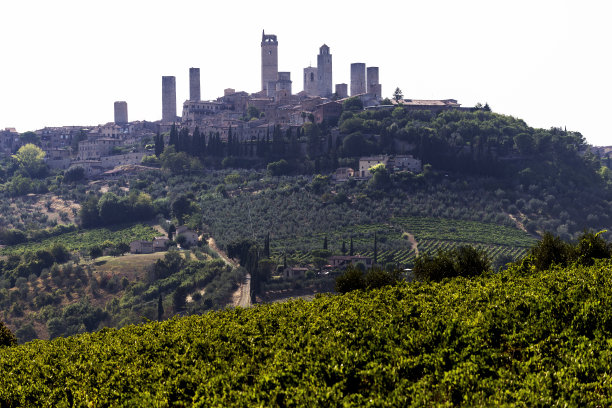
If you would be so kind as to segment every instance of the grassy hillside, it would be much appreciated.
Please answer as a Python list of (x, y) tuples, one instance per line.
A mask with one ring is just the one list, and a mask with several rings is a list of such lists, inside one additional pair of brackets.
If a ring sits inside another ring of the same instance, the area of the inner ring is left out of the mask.
[(311, 302), (295, 301), (252, 308), (229, 310), (100, 332), (0, 349), (0, 406), (41, 404), (51, 406), (85, 405), (166, 406), (170, 405), (225, 406), (420, 406), (442, 405), (491, 406), (506, 404), (529, 406), (608, 406), (612, 405), (610, 336), (612, 332), (612, 264), (609, 260), (590, 267), (559, 268), (539, 273), (528, 273), (515, 267), (501, 273), (472, 279), (454, 279), (436, 283), (419, 283), (366, 292), (355, 292), (340, 296), (321, 296)]

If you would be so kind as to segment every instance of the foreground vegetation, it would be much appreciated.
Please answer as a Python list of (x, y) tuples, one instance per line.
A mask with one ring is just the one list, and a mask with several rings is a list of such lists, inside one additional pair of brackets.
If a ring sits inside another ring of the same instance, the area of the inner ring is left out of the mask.
[(356, 406), (498, 405), (515, 404), (531, 406), (586, 405), (610, 406), (612, 395), (609, 385), (612, 363), (609, 338), (612, 334), (612, 262), (599, 260), (592, 266), (573, 266), (536, 272), (517, 266), (495, 275), (408, 284), (367, 291), (356, 291), (337, 296), (321, 296), (311, 302), (297, 301), (224, 311), (100, 332), (0, 349), (0, 406), (41, 404), (49, 406), (89, 405), (147, 405), (194, 404), (200, 406), (324, 406), (348, 404)]

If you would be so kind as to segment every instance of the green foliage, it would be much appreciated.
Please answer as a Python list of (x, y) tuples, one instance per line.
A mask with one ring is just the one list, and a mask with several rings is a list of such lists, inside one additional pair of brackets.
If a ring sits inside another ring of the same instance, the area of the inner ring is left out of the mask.
[(43, 176), (46, 171), (46, 165), (44, 162), (45, 153), (41, 148), (31, 143), (29, 143), (22, 146), (13, 157), (17, 161), (20, 170), (22, 170), (27, 177), (38, 177)]
[(414, 270), (415, 277), (421, 280), (425, 280), (438, 281), (445, 278), (461, 276), (462, 277), (474, 277), (490, 270), (491, 263), (484, 251), (478, 250), (470, 246), (464, 245), (451, 250), (440, 250), (434, 257), (428, 254), (420, 255), (415, 259)]
[(541, 271), (549, 269), (552, 265), (567, 265), (570, 261), (572, 257), (572, 249), (571, 245), (565, 242), (559, 237), (548, 232), (543, 235), (541, 240), (532, 248), (529, 254), (529, 259), (535, 268)]
[(343, 110), (348, 111), (359, 111), (363, 109), (363, 104), (361, 100), (357, 97), (353, 97), (346, 99), (343, 103)]
[(610, 262), (593, 266), (551, 270), (535, 275), (517, 274), (515, 270), (469, 279), (458, 278), (436, 283), (390, 286), (377, 290), (352, 292), (341, 296), (322, 296), (310, 302), (300, 300), (188, 317), (57, 339), (50, 342), (35, 342), (0, 350), (0, 403), (5, 406), (30, 405), (37, 400), (56, 406), (93, 402), (106, 406), (128, 405), (277, 406), (554, 406), (611, 406), (612, 393), (607, 384), (610, 358), (609, 347), (612, 295), (601, 287), (611, 286)]
[(280, 160), (275, 162), (272, 162), (267, 165), (267, 169), (268, 173), (272, 176), (280, 176), (288, 174), (290, 170), (290, 167), (287, 161), (283, 159)]
[(74, 231), (43, 239), (39, 242), (31, 242), (0, 249), (0, 255), (20, 254), (27, 252), (33, 252), (40, 249), (51, 248), (57, 245), (62, 245), (66, 251), (71, 251), (88, 250), (95, 246), (100, 246), (106, 241), (117, 243), (121, 242), (126, 243), (140, 239), (150, 240), (159, 234), (154, 228), (137, 224), (130, 226), (121, 225), (113, 228), (102, 228), (86, 230)]
[(0, 321), (0, 348), (7, 346), (13, 346), (17, 344), (17, 340), (14, 334)]
[(530, 251), (528, 255), (522, 264), (523, 268), (531, 267), (538, 271), (542, 271), (556, 265), (561, 266), (567, 266), (573, 263), (585, 265), (593, 265), (599, 259), (608, 259), (612, 257), (612, 244), (607, 242), (601, 235), (606, 231), (601, 231), (598, 233), (586, 230), (579, 236), (576, 244), (565, 242), (559, 237), (548, 232), (544, 234), (542, 238)]
[(74, 166), (66, 170), (64, 174), (63, 182), (70, 183), (74, 183), (79, 182), (85, 180), (85, 171), (83, 167), (81, 166)]
[(344, 293), (355, 290), (364, 289), (370, 290), (380, 288), (386, 286), (399, 284), (402, 280), (401, 275), (401, 271), (395, 268), (385, 269), (375, 266), (364, 272), (358, 265), (349, 264), (341, 275), (336, 278), (335, 285), (336, 292), (340, 293)]
[(90, 194), (82, 205), (79, 214), (81, 225), (86, 228), (101, 226), (111, 225), (142, 220), (150, 220), (153, 216), (154, 208), (151, 196), (143, 192), (138, 192), (134, 189), (129, 195), (121, 197), (112, 192), (103, 193), (100, 197)]

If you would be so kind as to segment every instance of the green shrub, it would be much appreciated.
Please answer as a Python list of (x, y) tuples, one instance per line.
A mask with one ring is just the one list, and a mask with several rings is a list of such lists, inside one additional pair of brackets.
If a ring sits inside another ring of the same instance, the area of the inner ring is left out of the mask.
[(9, 346), (13, 346), (17, 344), (17, 340), (14, 334), (0, 321), (0, 347)]

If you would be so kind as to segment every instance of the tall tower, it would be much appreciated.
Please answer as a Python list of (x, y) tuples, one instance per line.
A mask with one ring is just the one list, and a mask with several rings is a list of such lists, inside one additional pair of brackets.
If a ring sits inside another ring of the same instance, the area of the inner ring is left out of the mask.
[(190, 91), (190, 101), (200, 101), (201, 98), (200, 93), (200, 68), (189, 68)]
[(173, 76), (162, 76), (162, 122), (172, 122), (176, 121), (176, 78)]
[(115, 102), (114, 103), (114, 120), (115, 124), (126, 124), (128, 123), (128, 119), (127, 102), (123, 101), (117, 101)]
[(379, 82), (379, 67), (367, 67), (367, 93), (372, 94), (377, 99), (381, 99), (381, 86)]
[(351, 63), (351, 81), (350, 86), (351, 96), (353, 96), (361, 94), (366, 93), (366, 68), (364, 63)]
[(276, 81), (278, 76), (278, 43), (276, 35), (266, 35), (264, 31), (262, 31), (262, 40), (261, 44), (262, 60), (262, 90), (267, 91), (269, 82)]
[(332, 56), (330, 53), (330, 48), (324, 43), (320, 48), (319, 56), (318, 54), (317, 59), (318, 88), (318, 95), (324, 97), (330, 97), (332, 94)]
[(318, 95), (318, 82), (317, 67), (308, 67), (304, 69), (304, 86), (303, 91), (309, 96), (314, 96)]

